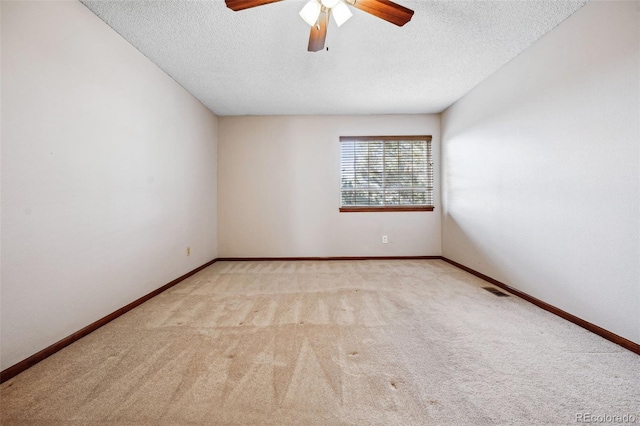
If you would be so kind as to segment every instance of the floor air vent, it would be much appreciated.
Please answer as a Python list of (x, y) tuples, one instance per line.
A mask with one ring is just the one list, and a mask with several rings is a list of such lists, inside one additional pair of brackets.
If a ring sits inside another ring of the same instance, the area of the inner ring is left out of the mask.
[(502, 292), (495, 288), (491, 287), (481, 287), (485, 290), (499, 297), (508, 297), (509, 295)]

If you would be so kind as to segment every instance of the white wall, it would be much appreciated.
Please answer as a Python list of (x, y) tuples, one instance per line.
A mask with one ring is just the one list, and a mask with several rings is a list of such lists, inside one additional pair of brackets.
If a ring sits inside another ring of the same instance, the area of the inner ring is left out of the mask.
[[(2, 207), (1, 366), (2, 370), (216, 257), (216, 117), (79, 2), (12, 2), (2, 1)], [(186, 257), (186, 247), (191, 246), (191, 257)]]
[(443, 255), (635, 342), (640, 343), (640, 171), (639, 2), (594, 2), (588, 4), (448, 109), (442, 117), (443, 204)]
[[(434, 158), (439, 158), (439, 116), (434, 115), (393, 116), (321, 116), (219, 117), (218, 244), (220, 257), (355, 256), (441, 255), (439, 179), (435, 183), (435, 212), (338, 213), (340, 168), (339, 137), (359, 135), (433, 135)], [(389, 244), (382, 244), (381, 235), (388, 235)], [(439, 166), (436, 161), (435, 175), (439, 177)]]

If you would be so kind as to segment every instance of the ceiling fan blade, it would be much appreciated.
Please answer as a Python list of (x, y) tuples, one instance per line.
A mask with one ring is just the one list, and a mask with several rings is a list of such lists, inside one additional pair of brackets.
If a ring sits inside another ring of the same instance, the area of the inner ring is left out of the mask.
[(225, 0), (227, 7), (235, 11), (238, 11), (246, 9), (264, 5), (280, 1), (282, 0)]
[(412, 19), (414, 11), (397, 4), (389, 0), (347, 0), (346, 3), (352, 6), (401, 27)]
[(317, 22), (311, 29), (308, 47), (308, 52), (316, 52), (324, 49), (328, 23), (329, 19), (330, 10), (327, 9), (321, 12)]

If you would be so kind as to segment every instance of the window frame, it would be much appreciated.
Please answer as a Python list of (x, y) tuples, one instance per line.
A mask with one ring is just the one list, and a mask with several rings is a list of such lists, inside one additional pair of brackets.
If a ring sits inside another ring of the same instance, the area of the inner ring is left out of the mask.
[[(343, 213), (374, 212), (403, 212), (430, 211), (434, 211), (434, 205), (393, 205), (371, 206), (342, 206), (342, 170), (340, 169), (339, 189), (340, 199), (339, 212)], [(433, 183), (434, 178), (433, 150), (432, 139), (432, 135), (404, 135), (402, 136), (340, 136), (340, 145), (344, 142), (359, 142), (363, 141), (367, 142), (374, 141), (426, 141), (431, 150), (431, 163), (427, 157), (427, 169)], [(431, 190), (432, 204), (436, 204), (433, 201), (433, 194), (434, 188), (432, 185)], [(339, 164), (342, 165), (342, 157)], [(339, 152), (342, 153), (342, 148)]]

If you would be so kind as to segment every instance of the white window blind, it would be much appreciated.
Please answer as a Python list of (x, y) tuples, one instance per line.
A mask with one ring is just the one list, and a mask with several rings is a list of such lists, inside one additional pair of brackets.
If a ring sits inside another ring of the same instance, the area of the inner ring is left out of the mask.
[(433, 207), (433, 170), (431, 140), (431, 136), (389, 136), (387, 137), (341, 137), (341, 207), (397, 207), (402, 206)]

